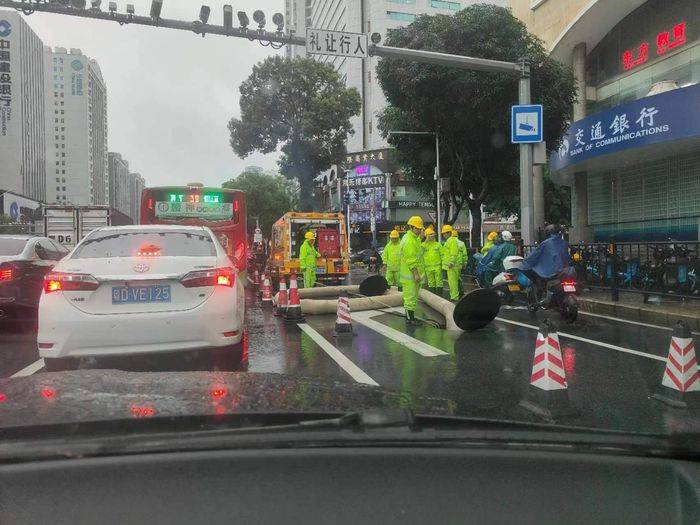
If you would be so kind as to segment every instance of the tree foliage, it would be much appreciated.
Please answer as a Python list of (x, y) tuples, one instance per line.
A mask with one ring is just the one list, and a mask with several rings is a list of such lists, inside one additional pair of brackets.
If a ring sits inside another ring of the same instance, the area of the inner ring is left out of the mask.
[[(482, 203), (493, 209), (512, 201), (519, 193), (518, 148), (509, 142), (510, 107), (518, 102), (518, 78), (514, 75), (466, 70), (453, 67), (427, 65), (398, 59), (384, 59), (378, 65), (378, 78), (390, 104), (380, 117), (379, 129), (397, 149), (399, 159), (410, 177), (426, 192), (433, 192), (435, 157), (432, 139), (428, 137), (387, 134), (391, 130), (438, 131), (440, 138), (441, 175), (450, 179), (450, 192), (442, 197), (446, 214), (450, 207), (458, 212), (466, 204), (479, 224)], [(390, 32), (385, 45), (516, 62), (525, 57), (531, 62), (532, 102), (544, 104), (544, 136), (550, 149), (556, 148), (570, 118), (575, 95), (575, 82), (571, 69), (550, 58), (539, 40), (507, 9), (491, 5), (480, 4), (467, 7), (453, 15), (420, 16), (410, 25)], [(445, 216), (445, 222), (453, 222), (457, 216)]]
[(19, 224), (13, 221), (10, 216), (4, 214), (0, 214), (0, 234), (23, 234), (28, 232), (28, 225)]
[(244, 158), (254, 151), (269, 153), (281, 148), (282, 156), (279, 163), (281, 173), (287, 177), (298, 180), (301, 192), (300, 199), (302, 208), (310, 210), (313, 206), (313, 180), (316, 175), (342, 159), (346, 153), (345, 144), (348, 135), (352, 133), (350, 118), (358, 114), (361, 107), (361, 99), (356, 89), (346, 89), (342, 80), (332, 66), (305, 58), (290, 59), (274, 56), (266, 59), (255, 66), (250, 76), (241, 84), (240, 94), (241, 119), (234, 118), (229, 122), (230, 140), (234, 152)]
[(255, 225), (256, 216), (265, 235), (269, 236), (272, 224), (286, 212), (296, 210), (298, 206), (297, 196), (299, 191), (296, 183), (278, 175), (263, 174), (252, 172), (243, 172), (239, 176), (224, 183), (222, 188), (242, 190), (246, 192), (246, 202), (250, 228)]

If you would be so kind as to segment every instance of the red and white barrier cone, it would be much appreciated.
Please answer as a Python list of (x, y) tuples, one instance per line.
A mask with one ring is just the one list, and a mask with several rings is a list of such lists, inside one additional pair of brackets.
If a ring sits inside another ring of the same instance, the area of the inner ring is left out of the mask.
[(677, 408), (700, 407), (700, 371), (698, 366), (694, 343), (690, 330), (683, 322), (679, 320), (673, 332), (665, 368), (661, 384), (651, 397)]
[(302, 313), (298, 289), (296, 273), (294, 271), (290, 277), (289, 300), (286, 312), (284, 317), (285, 323), (293, 324), (303, 322), (305, 321)]
[(338, 297), (337, 310), (337, 316), (335, 326), (334, 336), (353, 336), (352, 322), (350, 310), (349, 300), (346, 292), (344, 292)]
[(263, 277), (263, 282), (261, 295), (262, 297), (262, 302), (263, 306), (272, 306), (272, 289), (269, 276), (266, 272)]
[(541, 325), (536, 340), (531, 379), (526, 398), (520, 402), (520, 406), (546, 419), (551, 419), (556, 417), (578, 415), (577, 411), (570, 403), (568, 396), (568, 385), (566, 381), (563, 361), (557, 332), (550, 327), (549, 323), (546, 319)]
[(277, 295), (277, 302), (275, 310), (275, 316), (281, 316), (285, 314), (287, 308), (288, 302), (286, 283), (285, 277), (282, 275), (280, 275), (279, 284), (279, 291)]

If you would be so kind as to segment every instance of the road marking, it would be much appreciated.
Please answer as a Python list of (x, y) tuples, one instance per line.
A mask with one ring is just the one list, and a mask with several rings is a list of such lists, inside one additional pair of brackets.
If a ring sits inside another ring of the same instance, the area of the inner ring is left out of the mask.
[(427, 344), (410, 336), (372, 319), (372, 316), (381, 315), (385, 312), (368, 312), (357, 312), (352, 314), (353, 320), (373, 330), (423, 356), (428, 357), (435, 357), (449, 354), (437, 348)]
[(42, 358), (38, 360), (12, 375), (11, 378), (24, 377), (30, 376), (35, 373), (41, 369), (45, 366), (44, 359)]
[[(560, 337), (576, 340), (609, 349), (631, 354), (652, 359), (659, 361), (665, 362), (666, 358), (614, 345), (581, 337), (575, 335), (562, 332), (557, 332)], [(539, 330), (538, 327), (524, 323), (503, 318), (497, 317), (495, 320), (535, 330)]]
[(299, 323), (298, 326), (315, 342), (346, 372), (357, 382), (374, 386), (380, 385), (370, 377), (362, 370), (351, 361), (341, 352), (328, 341), (318, 332), (309, 325), (305, 323)]
[[(621, 318), (617, 318), (605, 315), (593, 313), (589, 312), (579, 311), (580, 314), (616, 321), (623, 322), (635, 325), (672, 331), (673, 328), (636, 321)], [(700, 332), (691, 332), (695, 335), (700, 335)]]

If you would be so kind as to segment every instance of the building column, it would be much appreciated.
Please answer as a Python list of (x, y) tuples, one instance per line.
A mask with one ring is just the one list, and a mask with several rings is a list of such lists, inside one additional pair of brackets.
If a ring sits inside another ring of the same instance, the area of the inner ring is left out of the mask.
[[(587, 172), (574, 173), (574, 182), (571, 188), (571, 205), (572, 223), (571, 242), (591, 242), (592, 234), (588, 221), (587, 182)], [(585, 43), (580, 43), (573, 48), (572, 63), (577, 89), (577, 99), (574, 103), (573, 110), (573, 120), (577, 121), (586, 117), (586, 56), (587, 52)]]

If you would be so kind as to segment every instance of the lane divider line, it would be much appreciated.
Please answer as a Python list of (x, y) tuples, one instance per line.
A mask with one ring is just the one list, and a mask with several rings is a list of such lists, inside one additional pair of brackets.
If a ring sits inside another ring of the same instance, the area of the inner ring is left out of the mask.
[[(640, 326), (670, 331), (674, 331), (672, 327), (661, 326), (627, 319), (611, 317), (606, 315), (589, 312), (579, 311), (579, 314), (606, 319), (614, 321), (622, 322)], [(700, 332), (693, 331), (691, 334), (700, 335)]]
[(372, 319), (373, 316), (382, 314), (384, 312), (357, 312), (352, 314), (353, 320), (367, 327), (421, 355), (427, 357), (435, 357), (449, 354), (439, 349), (392, 328)]
[[(613, 350), (663, 362), (667, 361), (665, 357), (658, 356), (606, 343), (585, 338), (571, 334), (562, 332), (558, 332), (558, 335), (562, 338), (571, 339)], [(524, 323), (503, 318), (497, 317), (495, 320), (538, 331), (538, 327)]]
[(318, 332), (306, 323), (299, 323), (298, 326), (305, 333), (327, 353), (330, 358), (334, 361), (357, 382), (374, 386), (380, 385), (375, 381), (349, 359)]
[(9, 377), (13, 378), (22, 377), (26, 377), (31, 375), (35, 373), (41, 369), (45, 367), (44, 359), (42, 358), (27, 366)]

